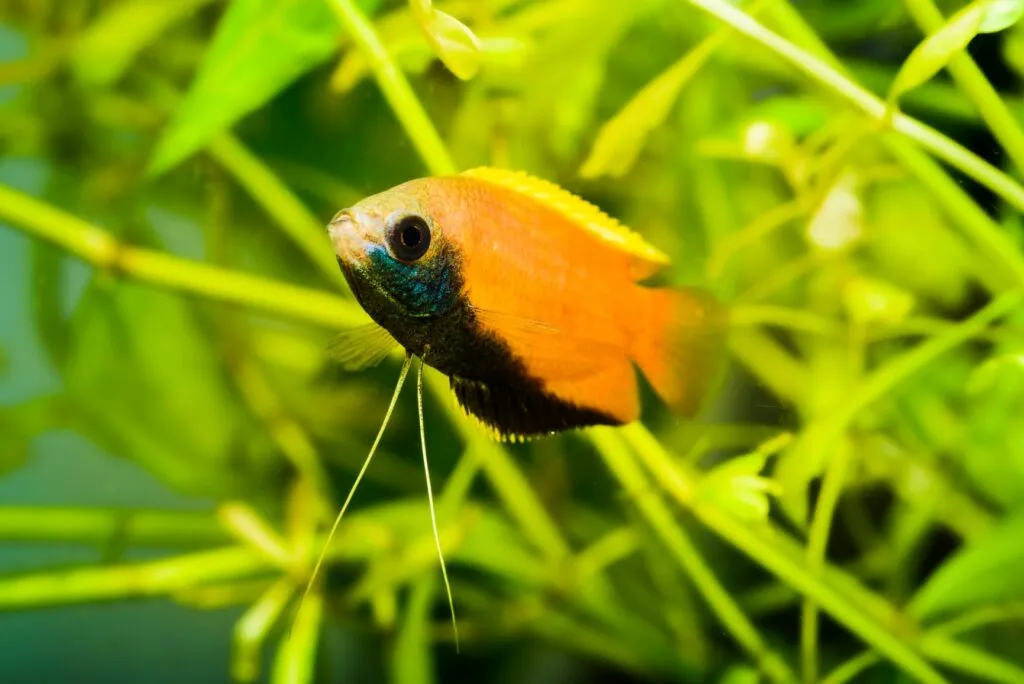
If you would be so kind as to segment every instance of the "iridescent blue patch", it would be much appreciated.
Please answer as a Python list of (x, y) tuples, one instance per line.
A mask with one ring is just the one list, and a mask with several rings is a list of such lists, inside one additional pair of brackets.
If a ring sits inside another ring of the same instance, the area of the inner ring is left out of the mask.
[(442, 254), (428, 260), (407, 264), (394, 259), (383, 246), (373, 245), (367, 251), (370, 262), (371, 278), (412, 316), (426, 316), (439, 315), (448, 311), (455, 302), (456, 296), (451, 262)]

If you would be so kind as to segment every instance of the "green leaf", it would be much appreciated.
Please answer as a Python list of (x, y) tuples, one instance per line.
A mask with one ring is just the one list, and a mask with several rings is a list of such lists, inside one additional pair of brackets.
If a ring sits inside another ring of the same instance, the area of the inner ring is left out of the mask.
[(62, 419), (61, 404), (57, 397), (45, 396), (26, 401), (11, 407), (0, 407), (0, 475), (22, 465), (29, 458), (31, 441), (37, 436), (59, 425)]
[(69, 341), (68, 322), (62, 310), (61, 291), (64, 280), (63, 267), (64, 255), (58, 248), (46, 243), (34, 242), (31, 247), (31, 281), (34, 285), (30, 289), (32, 313), (39, 339), (51, 362), (59, 368), (66, 357)]
[(0, 474), (4, 474), (21, 466), (28, 459), (30, 437), (27, 433), (12, 409), (0, 409)]
[(76, 76), (83, 82), (95, 85), (108, 85), (118, 80), (130, 66), (138, 53), (160, 36), (166, 29), (197, 11), (212, 0), (136, 0), (131, 2), (120, 2), (109, 7), (81, 35), (73, 51), (71, 65)]
[[(531, 50), (520, 73), (523, 82), (516, 85), (523, 90), (521, 117), (514, 122), (518, 135), (526, 137), (523, 154), (536, 154), (541, 142), (546, 144), (555, 157), (564, 161), (576, 160), (585, 135), (592, 124), (598, 99), (612, 55), (641, 10), (642, 3), (576, 3), (571, 14), (550, 27), (544, 41)], [(540, 156), (534, 160), (524, 157), (517, 158), (516, 166), (542, 168), (551, 161)]]
[(1019, 420), (1020, 406), (1024, 404), (1024, 374), (1019, 363), (1024, 350), (1019, 344), (1007, 347), (990, 360), (978, 366), (960, 385), (964, 394), (962, 415), (966, 423), (962, 449), (962, 468), (979, 492), (984, 492), (986, 498), (1006, 507), (1024, 504), (1024, 423)]
[(761, 674), (753, 667), (746, 665), (733, 665), (722, 676), (717, 684), (759, 684), (762, 680)]
[(745, 521), (761, 523), (766, 523), (770, 508), (769, 494), (778, 495), (780, 491), (777, 483), (759, 474), (764, 470), (768, 458), (785, 448), (792, 440), (791, 433), (782, 433), (760, 445), (752, 452), (726, 461), (710, 470), (701, 481), (697, 496), (698, 501), (714, 505)]
[(76, 311), (71, 333), (74, 345), (67, 359), (65, 385), (81, 419), (79, 429), (113, 453), (135, 460), (176, 489), (196, 494), (236, 495), (267, 474), (261, 452), (255, 452), (251, 435), (260, 434), (239, 408), (234, 389), (212, 344), (187, 302), (176, 295), (128, 282), (104, 283), (93, 282)]
[[(950, 226), (934, 200), (915, 183), (902, 180), (872, 185), (865, 194), (868, 239), (864, 243), (864, 251), (870, 258), (874, 272), (899, 287), (909, 291), (919, 299), (932, 300), (946, 307), (957, 307), (967, 295), (972, 272), (978, 268), (980, 260), (974, 259), (972, 250)], [(928, 259), (920, 259), (921, 245), (928, 245)], [(915, 226), (913, 232), (905, 229), (911, 225)]]
[(972, 39), (981, 31), (982, 23), (989, 9), (988, 2), (975, 2), (956, 13), (938, 30), (926, 38), (916, 47), (903, 64), (896, 76), (890, 89), (888, 100), (893, 104), (903, 94), (928, 81), (952, 59), (958, 54), (964, 51)]
[(410, 0), (410, 7), (422, 31), (431, 47), (448, 69), (460, 79), (467, 80), (473, 77), (479, 70), (482, 58), (479, 40), (470, 29), (455, 18), (442, 11), (433, 8), (431, 0)]
[(860, 181), (854, 172), (845, 172), (836, 180), (807, 224), (806, 231), (807, 240), (816, 248), (826, 252), (842, 251), (849, 248), (861, 239), (864, 229), (863, 205), (860, 195)]
[(1024, 511), (1020, 511), (1006, 519), (988, 533), (957, 553), (939, 568), (916, 594), (910, 605), (912, 614), (920, 619), (991, 603), (1002, 603), (1024, 599), (1024, 576), (1019, 572), (1024, 565)]
[(412, 589), (403, 620), (396, 636), (392, 661), (392, 681), (396, 684), (433, 684), (436, 680), (432, 644), (429, 632), (431, 601), (435, 592), (436, 578), (431, 575), (418, 581)]
[(910, 293), (884, 280), (861, 275), (850, 278), (844, 285), (842, 291), (845, 307), (851, 320), (860, 324), (876, 324), (891, 325), (903, 321), (913, 309), (914, 299)]
[(1024, 0), (989, 0), (987, 10), (979, 28), (979, 33), (993, 33), (1002, 31), (1016, 24), (1024, 14)]
[(603, 125), (588, 156), (578, 173), (586, 179), (604, 175), (619, 177), (627, 173), (634, 164), (649, 134), (664, 123), (683, 88), (707, 61), (724, 39), (724, 33), (719, 33), (704, 40), (643, 88), (613, 117)]
[[(198, 73), (184, 100), (174, 113), (153, 154), (148, 170), (152, 175), (165, 171), (200, 149), (218, 133), (230, 127), (241, 117), (257, 109), (302, 75), (326, 60), (338, 49), (340, 38), (340, 26), (324, 0), (234, 0), (221, 20)], [(376, 7), (378, 0), (361, 0), (358, 5), (368, 12)]]

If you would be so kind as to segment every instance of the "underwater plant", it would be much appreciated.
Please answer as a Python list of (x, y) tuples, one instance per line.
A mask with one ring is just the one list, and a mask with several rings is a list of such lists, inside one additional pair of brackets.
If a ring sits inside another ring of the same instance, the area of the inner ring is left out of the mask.
[[(151, 678), (290, 682), (569, 679), (697, 682), (1024, 681), (1024, 583), (1018, 571), (1024, 561), (1024, 250), (1022, 244), (1024, 1), (754, 0), (447, 0), (61, 0), (8, 0), (0, 6), (0, 297), (0, 616), (2, 681), (117, 681), (135, 657)], [(704, 288), (727, 306), (729, 372), (694, 418), (679, 417), (642, 385), (642, 418), (509, 445), (465, 417), (441, 373), (423, 370), (423, 442), (411, 401), (388, 401), (402, 355), (379, 353), (380, 366), (352, 373), (352, 332), (370, 321), (339, 268), (327, 226), (338, 210), (414, 177), (438, 177), (481, 166), (524, 171), (562, 186), (623, 223), (673, 262), (651, 286)], [(391, 409), (392, 423), (335, 535), (330, 526)], [(105, 610), (146, 600), (187, 607), (184, 613), (119, 617)], [(419, 460), (429, 446), (436, 507), (436, 539)], [(460, 652), (442, 586), (437, 551), (444, 553)], [(184, 656), (169, 669), (140, 644)], [(95, 633), (118, 636), (112, 647), (90, 644)]]

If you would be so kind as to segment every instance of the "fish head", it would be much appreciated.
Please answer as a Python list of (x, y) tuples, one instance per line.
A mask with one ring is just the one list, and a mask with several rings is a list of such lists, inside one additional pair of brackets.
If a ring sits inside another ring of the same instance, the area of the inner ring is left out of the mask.
[(459, 251), (454, 241), (445, 234), (443, 212), (424, 184), (428, 179), (404, 184), (365, 199), (351, 207), (338, 212), (327, 227), (340, 266), (355, 294), (371, 316), (377, 318), (373, 309), (385, 309), (388, 316), (423, 318), (442, 315), (450, 311), (457, 303), (462, 288), (459, 269)]

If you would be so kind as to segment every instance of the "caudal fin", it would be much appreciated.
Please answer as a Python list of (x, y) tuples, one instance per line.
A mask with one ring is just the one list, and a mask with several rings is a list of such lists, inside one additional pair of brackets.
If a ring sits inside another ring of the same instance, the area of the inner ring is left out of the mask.
[(678, 414), (693, 416), (720, 375), (725, 354), (726, 310), (709, 295), (697, 289), (653, 289), (638, 286), (637, 323), (633, 353), (634, 360), (660, 397)]

